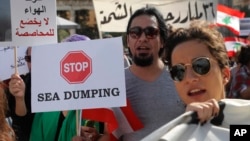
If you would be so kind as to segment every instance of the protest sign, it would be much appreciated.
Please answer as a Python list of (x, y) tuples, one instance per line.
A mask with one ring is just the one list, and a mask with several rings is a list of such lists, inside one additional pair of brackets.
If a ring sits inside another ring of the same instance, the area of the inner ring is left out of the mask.
[(57, 37), (56, 14), (56, 1), (46, 0), (17, 0), (19, 1), (13, 0), (1, 0), (0, 10), (5, 12), (0, 12), (0, 17), (4, 17), (2, 19), (6, 26), (0, 26), (0, 46), (6, 47), (9, 46), (27, 46), (47, 44), (53, 43), (57, 43)]
[(36, 46), (32, 48), (32, 71), (31, 75), (32, 83), (32, 112), (57, 111), (63, 110), (82, 109), (108, 107), (118, 107), (126, 105), (125, 80), (123, 56), (123, 46), (121, 37), (116, 38), (112, 38), (100, 40), (81, 41), (75, 42), (70, 42), (40, 46)]

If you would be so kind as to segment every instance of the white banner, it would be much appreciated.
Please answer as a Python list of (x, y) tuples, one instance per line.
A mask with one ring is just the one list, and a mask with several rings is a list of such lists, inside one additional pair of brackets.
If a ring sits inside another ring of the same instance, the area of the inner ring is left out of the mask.
[(133, 12), (138, 9), (142, 7), (149, 6), (153, 6), (157, 8), (162, 14), (164, 18), (166, 23), (172, 24), (175, 27), (183, 27), (187, 26), (192, 19), (201, 19), (214, 22), (216, 18), (216, 11), (217, 0), (181, 0), (177, 1), (173, 0), (143, 0), (145, 1), (137, 0), (93, 0), (97, 21), (98, 27), (101, 32), (125, 32), (128, 21)]
[(216, 14), (217, 8), (216, 10), (217, 2), (216, 0), (181, 0), (183, 1), (179, 1), (172, 3), (159, 5), (155, 5), (155, 7), (159, 10), (160, 10), (164, 17), (166, 24), (170, 24), (174, 26), (175, 27), (184, 27), (188, 26), (190, 21), (196, 19), (204, 20), (214, 22), (216, 19)]
[(118, 107), (126, 105), (125, 80), (124, 69), (122, 37), (117, 38), (112, 38), (100, 40), (96, 40), (72, 42), (54, 44), (43, 46), (36, 46), (32, 48), (32, 91), (32, 112), (56, 111), (65, 110), (82, 109), (108, 107)]
[(1, 21), (3, 24), (3, 26), (0, 26), (0, 46), (29, 46), (46, 44), (57, 43), (57, 37), (56, 14), (56, 0), (0, 0), (0, 9), (2, 12), (0, 13)]
[[(250, 127), (250, 101), (241, 99), (223, 99), (219, 102), (220, 108), (220, 114), (208, 121), (202, 125), (198, 122), (197, 113), (195, 117), (194, 112), (187, 112), (181, 115), (153, 132), (140, 141), (226, 141), (233, 140), (231, 134), (237, 137), (241, 139), (244, 138), (238, 130), (232, 130), (235, 129), (230, 127), (233, 125), (238, 125), (239, 129), (243, 129), (247, 126)], [(245, 132), (246, 137), (249, 137), (249, 133)]]

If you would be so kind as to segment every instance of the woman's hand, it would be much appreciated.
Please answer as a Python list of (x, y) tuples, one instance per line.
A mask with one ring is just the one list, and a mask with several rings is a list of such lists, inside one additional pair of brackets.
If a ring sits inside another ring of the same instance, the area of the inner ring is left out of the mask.
[(9, 83), (9, 89), (12, 95), (17, 99), (23, 99), (25, 94), (25, 84), (23, 80), (19, 75), (20, 74), (12, 74), (11, 77), (11, 79)]
[(9, 88), (10, 92), (15, 98), (16, 103), (15, 110), (16, 115), (21, 116), (25, 116), (27, 113), (27, 109), (25, 101), (25, 84), (23, 80), (19, 75), (20, 74), (13, 74), (11, 77), (11, 79), (9, 83)]
[(186, 112), (189, 111), (193, 111), (197, 112), (199, 120), (200, 120), (200, 123), (204, 124), (205, 122), (209, 120), (213, 117), (218, 115), (219, 113), (219, 106), (218, 102), (214, 99), (210, 99), (210, 100), (203, 102), (194, 102), (189, 104), (186, 108)]
[(72, 141), (97, 141), (100, 136), (97, 130), (95, 130), (97, 129), (93, 127), (81, 126), (81, 136), (76, 136), (72, 138)]
[(79, 136), (74, 136), (72, 139), (72, 141), (85, 141), (83, 137)]
[(89, 138), (89, 141), (95, 141), (99, 138), (99, 134), (97, 130), (95, 130), (97, 129), (93, 127), (81, 126), (81, 136), (86, 137), (84, 138)]

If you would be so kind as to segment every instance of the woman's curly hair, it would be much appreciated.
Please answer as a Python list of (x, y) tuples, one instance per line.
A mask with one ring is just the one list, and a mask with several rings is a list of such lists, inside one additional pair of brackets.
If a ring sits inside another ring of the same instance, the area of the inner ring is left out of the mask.
[(15, 141), (15, 134), (13, 130), (9, 124), (8, 124), (6, 120), (7, 106), (7, 99), (4, 91), (3, 84), (1, 81), (0, 92), (0, 141)]
[(200, 42), (205, 44), (208, 48), (210, 53), (214, 56), (218, 63), (221, 68), (223, 68), (228, 65), (229, 60), (228, 57), (226, 48), (224, 43), (224, 39), (222, 35), (217, 29), (217, 27), (213, 24), (206, 21), (198, 20), (193, 20), (195, 21), (191, 21), (190, 26), (187, 28), (171, 28), (171, 33), (168, 37), (166, 45), (165, 60), (167, 61), (169, 66), (172, 66), (171, 61), (171, 56), (174, 49), (177, 45), (187, 41), (194, 40), (196, 40)]

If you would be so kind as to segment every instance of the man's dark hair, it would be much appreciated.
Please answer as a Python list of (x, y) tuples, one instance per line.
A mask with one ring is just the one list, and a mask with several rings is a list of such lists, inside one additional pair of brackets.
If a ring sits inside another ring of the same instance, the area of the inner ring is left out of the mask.
[[(158, 29), (159, 27), (161, 41), (163, 44), (163, 48), (160, 49), (159, 54), (160, 58), (162, 56), (164, 48), (165, 48), (166, 41), (168, 34), (168, 30), (163, 17), (162, 15), (156, 8), (152, 7), (145, 7), (141, 8), (135, 11), (131, 17), (130, 18), (127, 26), (126, 33), (128, 37), (130, 27), (133, 20), (135, 18), (142, 15), (147, 15), (156, 17), (158, 24)], [(130, 53), (131, 55), (131, 52)]]
[(248, 65), (250, 62), (250, 45), (242, 45), (241, 48), (240, 52), (238, 56), (238, 62), (242, 65)]

